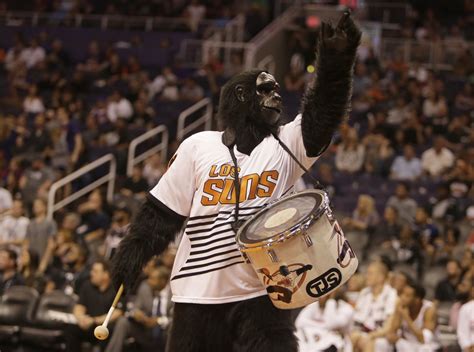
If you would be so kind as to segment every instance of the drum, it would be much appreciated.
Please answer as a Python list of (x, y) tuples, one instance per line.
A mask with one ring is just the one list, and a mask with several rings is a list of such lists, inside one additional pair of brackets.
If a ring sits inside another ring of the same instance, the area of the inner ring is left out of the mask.
[(329, 200), (325, 192), (318, 190), (309, 190), (286, 197), (261, 210), (242, 225), (236, 236), (236, 241), (243, 256), (252, 266), (265, 287), (274, 305), (281, 309), (292, 309), (308, 305), (342, 285), (350, 278), (357, 269), (358, 261), (343, 233), (329, 206)]

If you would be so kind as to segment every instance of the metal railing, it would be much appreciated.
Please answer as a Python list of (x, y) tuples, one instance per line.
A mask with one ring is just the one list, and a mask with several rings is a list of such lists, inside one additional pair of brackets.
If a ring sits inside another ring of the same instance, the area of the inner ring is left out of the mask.
[[(166, 163), (168, 149), (169, 135), (167, 127), (164, 125), (160, 125), (150, 130), (132, 140), (130, 143), (128, 151), (127, 170), (127, 176), (131, 176), (134, 166), (156, 153), (160, 153), (164, 156), (161, 159), (162, 163)], [(161, 142), (160, 142), (147, 150), (143, 152), (139, 155), (135, 155), (138, 146), (144, 142), (160, 135), (161, 135)]]
[[(114, 186), (116, 175), (116, 160), (113, 154), (108, 154), (73, 172), (67, 176), (57, 181), (51, 185), (48, 195), (47, 212), (47, 218), (51, 220), (53, 217), (54, 212), (67, 205), (73, 202), (79, 198), (104, 184), (108, 182), (107, 189), (107, 201), (112, 203), (113, 199)], [(56, 194), (58, 190), (91, 171), (100, 167), (106, 163), (110, 163), (109, 172), (105, 175), (61, 200), (56, 203)]]
[(395, 39), (383, 38), (381, 43), (380, 52), (380, 59), (386, 61), (396, 58), (402, 59), (405, 63), (410, 64), (417, 63), (423, 66), (433, 69), (438, 69), (449, 70), (453, 69), (457, 61), (466, 50), (470, 50), (474, 54), (474, 42), (463, 41), (455, 42), (451, 40), (431, 41), (425, 41), (401, 39)]
[[(42, 12), (31, 12), (10, 11), (0, 14), (0, 24), (17, 27), (24, 26), (45, 26), (80, 27), (111, 29), (130, 29), (146, 31), (165, 30), (182, 30), (188, 28), (189, 31), (188, 21), (186, 18), (172, 17), (174, 18), (153, 16), (138, 16), (90, 14), (72, 14), (56, 12), (52, 13)], [(199, 25), (203, 27), (214, 27), (218, 28), (222, 27), (220, 20), (205, 20), (200, 21)]]
[[(212, 126), (213, 106), (210, 98), (204, 98), (181, 113), (178, 118), (177, 135), (177, 141), (181, 142), (187, 134), (195, 130), (200, 126), (204, 125), (204, 130), (210, 130)], [(203, 115), (186, 126), (186, 120), (205, 107), (205, 111)]]

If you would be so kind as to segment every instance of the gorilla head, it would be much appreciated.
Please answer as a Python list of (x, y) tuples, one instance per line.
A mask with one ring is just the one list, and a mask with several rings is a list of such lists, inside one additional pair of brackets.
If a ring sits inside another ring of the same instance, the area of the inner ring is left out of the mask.
[(223, 139), (226, 145), (230, 145), (236, 143), (240, 151), (246, 153), (251, 151), (264, 137), (277, 132), (280, 122), (280, 114), (282, 110), (282, 99), (278, 92), (280, 86), (272, 75), (262, 70), (252, 70), (238, 74), (225, 84), (221, 92), (219, 109), (218, 114), (221, 126), (225, 131)]

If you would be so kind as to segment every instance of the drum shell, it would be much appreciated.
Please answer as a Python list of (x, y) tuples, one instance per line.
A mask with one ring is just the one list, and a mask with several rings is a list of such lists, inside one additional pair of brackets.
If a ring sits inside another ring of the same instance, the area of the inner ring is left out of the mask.
[[(327, 210), (320, 218), (315, 220), (307, 229), (296, 234), (281, 242), (271, 244), (263, 247), (241, 248), (241, 250), (250, 262), (261, 281), (265, 286), (274, 305), (281, 309), (292, 309), (305, 306), (328, 294), (345, 283), (356, 271), (358, 264), (358, 260), (351, 248), (337, 222)], [(281, 269), (283, 265), (283, 274)], [(281, 289), (283, 293), (279, 293)]]

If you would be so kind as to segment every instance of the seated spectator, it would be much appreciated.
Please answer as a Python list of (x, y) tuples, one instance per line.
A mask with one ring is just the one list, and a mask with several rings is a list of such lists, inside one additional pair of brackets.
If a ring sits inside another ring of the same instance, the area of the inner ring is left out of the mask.
[(128, 197), (134, 196), (135, 197), (144, 198), (146, 193), (149, 189), (148, 183), (143, 176), (142, 167), (138, 165), (133, 166), (132, 175), (126, 179), (120, 191), (121, 194)]
[(448, 121), (447, 117), (448, 115), (448, 109), (446, 99), (437, 92), (432, 89), (429, 89), (428, 96), (423, 103), (423, 115), (428, 118), (428, 122), (432, 125), (435, 133), (444, 133), (443, 129), (446, 125)]
[(372, 231), (377, 224), (379, 220), (379, 216), (375, 208), (375, 202), (373, 198), (368, 195), (363, 194), (359, 196), (357, 206), (353, 213), (352, 218), (347, 218), (343, 219), (343, 225), (349, 229), (363, 231)]
[(78, 227), (77, 234), (82, 237), (89, 246), (89, 249), (93, 249), (97, 250), (92, 244), (99, 240), (103, 239), (105, 232), (109, 225), (109, 217), (104, 209), (103, 199), (100, 190), (96, 189), (89, 194), (88, 200), (78, 206), (78, 211), (82, 219), (81, 226)]
[(163, 164), (161, 160), (161, 156), (158, 152), (147, 159), (144, 164), (143, 172), (143, 176), (146, 180), (149, 188), (153, 187), (157, 184), (159, 180), (166, 170), (166, 168)]
[(413, 224), (415, 219), (415, 215), (417, 204), (415, 200), (409, 197), (409, 188), (408, 184), (404, 183), (399, 183), (396, 188), (394, 195), (389, 198), (386, 205), (394, 208), (398, 213), (401, 224)]
[(159, 74), (148, 86), (149, 97), (150, 101), (155, 95), (160, 94), (164, 91), (165, 87), (169, 84), (176, 84), (177, 80), (177, 76), (173, 72), (171, 68), (166, 65), (162, 70), (161, 74)]
[(14, 250), (8, 249), (0, 249), (0, 297), (4, 294), (6, 290), (13, 286), (21, 285), (25, 284), (24, 280), (22, 276), (18, 270), (17, 261), (18, 256)]
[(420, 241), (422, 247), (425, 252), (429, 257), (433, 257), (435, 254), (435, 242), (439, 235), (439, 231), (438, 227), (434, 224), (428, 213), (426, 209), (422, 207), (418, 207), (415, 214), (415, 219), (414, 230), (416, 238)]
[(375, 227), (373, 234), (370, 239), (370, 244), (371, 248), (375, 249), (380, 249), (384, 247), (390, 247), (392, 241), (399, 239), (400, 235), (401, 227), (399, 221), (398, 214), (397, 210), (393, 207), (387, 206), (384, 211), (383, 220), (378, 223)]
[(387, 120), (387, 124), (398, 126), (403, 124), (403, 122), (407, 120), (410, 116), (410, 107), (406, 102), (404, 97), (403, 96), (399, 96), (396, 100), (396, 104), (393, 108), (388, 111)]
[(31, 85), (29, 88), (28, 93), (23, 102), (23, 111), (28, 114), (35, 114), (42, 113), (45, 111), (45, 107), (42, 99), (38, 94), (38, 89), (36, 85)]
[(108, 352), (122, 352), (126, 338), (130, 336), (134, 337), (136, 342), (140, 347), (142, 351), (164, 351), (165, 347), (165, 335), (169, 320), (171, 304), (169, 293), (166, 289), (170, 274), (168, 269), (162, 267), (160, 268), (153, 268), (150, 272), (147, 279), (141, 283), (133, 303), (133, 308), (128, 317), (122, 316), (117, 321), (112, 335), (105, 351)]
[(420, 159), (416, 157), (415, 150), (412, 145), (405, 145), (403, 156), (396, 157), (391, 167), (390, 177), (395, 180), (402, 181), (413, 181), (419, 178), (422, 172), (421, 164)]
[(28, 69), (30, 69), (36, 67), (43, 62), (46, 58), (46, 53), (43, 47), (40, 46), (37, 38), (32, 38), (29, 47), (25, 49), (26, 65)]
[(434, 352), (438, 350), (440, 346), (437, 340), (436, 332), (437, 320), (437, 314), (435, 305), (430, 301), (424, 299), (425, 295), (425, 289), (419, 284), (413, 280), (409, 280), (403, 290), (390, 323), (390, 331), (395, 335), (391, 341), (392, 343), (396, 341), (395, 345), (397, 352), (410, 352), (419, 351)]
[(12, 196), (9, 190), (5, 188), (0, 186), (0, 216), (4, 213), (8, 212), (11, 209), (13, 201)]
[(439, 135), (435, 140), (433, 147), (427, 150), (423, 153), (421, 158), (423, 171), (432, 177), (436, 177), (441, 176), (443, 172), (450, 168), (454, 163), (454, 155), (450, 150), (445, 147), (445, 139)]
[(19, 182), (19, 186), (21, 190), (22, 198), (27, 208), (31, 209), (33, 202), (36, 198), (41, 198), (46, 199), (48, 190), (55, 178), (52, 168), (46, 166), (43, 158), (38, 155), (31, 161), (31, 166), (25, 170)]
[(205, 18), (206, 12), (206, 8), (200, 1), (196, 0), (192, 0), (190, 4), (185, 8), (185, 10), (184, 14), (187, 20), (189, 28), (190, 28), (192, 32), (197, 32), (200, 22)]
[(39, 277), (37, 272), (39, 265), (39, 258), (38, 254), (34, 251), (24, 248), (21, 253), (19, 260), (18, 267), (19, 265), (19, 271), (24, 279), (25, 285), (31, 287), (36, 288)]
[(384, 263), (380, 261), (374, 261), (367, 267), (366, 280), (367, 287), (361, 291), (355, 305), (354, 323), (354, 330), (351, 334), (351, 338), (355, 351), (386, 351), (389, 347), (387, 341), (382, 338), (387, 336), (389, 326), (387, 322), (394, 313), (397, 299), (397, 292), (387, 283), (388, 273), (388, 269)]
[(50, 220), (46, 218), (46, 210), (47, 212), (46, 204), (43, 200), (38, 198), (34, 201), (33, 206), (33, 211), (34, 217), (29, 223), (26, 233), (26, 239), (28, 246), (29, 250), (34, 251), (40, 258), (44, 255), (47, 245), (48, 241), (50, 237), (56, 234), (57, 230), (57, 226), (55, 220)]
[(200, 101), (204, 96), (204, 91), (196, 82), (193, 78), (187, 78), (184, 82), (183, 86), (181, 87), (180, 94), (180, 99), (184, 101), (188, 101), (194, 103)]
[(389, 256), (398, 267), (404, 267), (408, 270), (415, 270), (418, 279), (422, 277), (424, 266), (424, 259), (421, 244), (414, 236), (413, 228), (405, 224), (402, 228), (398, 239), (392, 240), (391, 247), (391, 251), (389, 252)]
[(14, 200), (11, 209), (8, 214), (3, 217), (0, 221), (0, 247), (11, 245), (21, 247), (24, 243), (27, 231), (28, 226), (30, 221), (27, 217), (23, 216), (24, 211), (23, 206), (23, 202), (20, 200)]
[(107, 106), (107, 116), (110, 122), (115, 123), (119, 119), (123, 119), (127, 120), (131, 118), (133, 114), (133, 107), (130, 101), (121, 95), (119, 91), (114, 91), (114, 93), (110, 96), (108, 105)]
[(351, 173), (355, 173), (361, 170), (364, 161), (365, 155), (365, 150), (363, 145), (358, 142), (357, 133), (355, 129), (350, 129), (349, 132), (345, 138), (343, 138), (342, 143), (337, 147), (336, 156), (336, 168), (340, 171)]
[[(74, 307), (73, 314), (77, 320), (77, 325), (69, 325), (65, 330), (66, 347), (67, 351), (76, 352), (81, 352), (81, 343), (87, 341), (95, 343), (99, 343), (104, 348), (106, 344), (105, 340), (100, 342), (94, 337), (94, 331), (95, 327), (103, 323), (113, 301), (116, 293), (111, 283), (110, 272), (108, 264), (103, 261), (95, 261), (90, 272), (90, 281), (83, 284), (79, 294), (79, 301)], [(109, 331), (113, 331), (113, 326), (116, 321), (122, 314), (121, 308), (117, 307), (111, 316), (110, 323), (108, 327)]]
[(388, 161), (391, 157), (393, 153), (393, 150), (390, 146), (390, 141), (381, 134), (377, 133), (371, 133), (366, 136), (363, 140), (363, 144), (365, 149), (365, 160), (364, 164), (366, 173), (374, 173), (383, 175), (387, 173), (388, 165)]
[(461, 90), (456, 96), (455, 99), (455, 103), (454, 105), (457, 110), (468, 112), (474, 110), (474, 91), (473, 84), (468, 82), (464, 85), (462, 92)]
[(350, 350), (352, 347), (349, 335), (349, 330), (354, 314), (354, 309), (350, 304), (345, 301), (340, 292), (334, 292), (322, 297), (316, 302), (305, 307), (299, 314), (296, 320), (295, 325), (299, 339), (299, 351), (304, 352)]
[(442, 279), (437, 285), (435, 291), (435, 296), (436, 300), (444, 302), (454, 302), (456, 299), (456, 289), (462, 279), (462, 271), (459, 261), (452, 259), (447, 262), (446, 267), (446, 278)]
[(472, 276), (465, 274), (456, 289), (456, 301), (451, 307), (449, 313), (449, 326), (455, 331), (457, 330), (457, 326), (459, 317), (459, 313), (462, 306), (470, 300), (470, 295), (474, 281)]
[(464, 304), (461, 308), (459, 312), (459, 316), (457, 326), (457, 334), (458, 342), (463, 352), (472, 352), (474, 349), (474, 285), (472, 285), (470, 295), (470, 301)]
[(115, 209), (113, 213), (111, 225), (107, 232), (104, 243), (104, 259), (110, 260), (113, 256), (120, 242), (124, 237), (127, 233), (131, 218), (131, 212), (126, 206), (120, 206)]
[(298, 92), (302, 93), (304, 91), (306, 83), (305, 77), (304, 64), (304, 59), (301, 54), (297, 53), (291, 57), (290, 63), (290, 67), (289, 72), (285, 75), (284, 80), (284, 86), (286, 91), (291, 92)]

